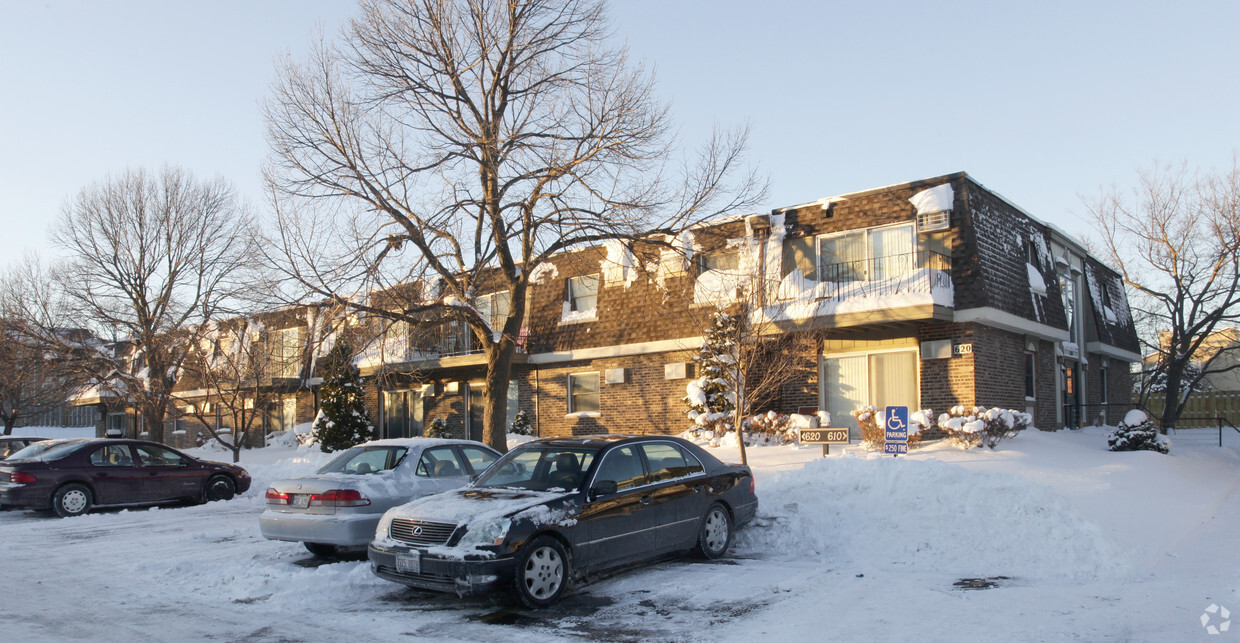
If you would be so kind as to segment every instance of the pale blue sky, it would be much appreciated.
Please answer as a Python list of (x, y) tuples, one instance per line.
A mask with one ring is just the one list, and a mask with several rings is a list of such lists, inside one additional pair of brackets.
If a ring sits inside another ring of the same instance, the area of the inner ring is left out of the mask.
[[(715, 122), (751, 124), (751, 157), (772, 180), (769, 208), (962, 170), (1032, 213), (1070, 233), (1085, 233), (1079, 196), (1111, 183), (1130, 184), (1135, 170), (1159, 159), (1216, 168), (1227, 166), (1240, 143), (1238, 93), (1240, 2), (940, 2), (936, 3), (630, 0), (612, 3), (617, 36), (628, 40), (632, 56), (657, 67), (660, 94), (671, 102), (686, 143), (700, 142)], [(46, 231), (64, 201), (92, 181), (131, 167), (179, 164), (204, 177), (224, 175), (258, 208), (263, 208), (258, 166), (266, 152), (259, 107), (272, 81), (275, 58), (288, 50), (299, 57), (319, 26), (332, 33), (355, 10), (352, 2), (299, 0), (183, 2), (0, 0), (0, 141), (0, 225), (6, 238), (0, 267), (27, 248), (49, 254)]]

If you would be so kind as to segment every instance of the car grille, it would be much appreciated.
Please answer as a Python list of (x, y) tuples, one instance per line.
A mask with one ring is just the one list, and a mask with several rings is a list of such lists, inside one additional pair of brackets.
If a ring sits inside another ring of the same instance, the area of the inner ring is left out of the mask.
[(377, 571), (385, 574), (424, 581), (430, 583), (434, 583), (448, 585), (454, 585), (455, 583), (453, 576), (445, 574), (432, 574), (428, 573), (412, 574), (407, 572), (397, 571), (396, 567), (385, 565), (377, 565)]
[(393, 539), (409, 544), (418, 545), (443, 545), (447, 543), (456, 527), (456, 524), (430, 522), (397, 518), (393, 520), (390, 529), (390, 534)]

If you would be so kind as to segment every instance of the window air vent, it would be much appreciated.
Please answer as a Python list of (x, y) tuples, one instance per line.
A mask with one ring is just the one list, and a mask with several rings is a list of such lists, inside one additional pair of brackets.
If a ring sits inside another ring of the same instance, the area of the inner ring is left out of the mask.
[(917, 228), (919, 232), (929, 232), (949, 229), (950, 225), (950, 210), (933, 212), (921, 213), (917, 214)]

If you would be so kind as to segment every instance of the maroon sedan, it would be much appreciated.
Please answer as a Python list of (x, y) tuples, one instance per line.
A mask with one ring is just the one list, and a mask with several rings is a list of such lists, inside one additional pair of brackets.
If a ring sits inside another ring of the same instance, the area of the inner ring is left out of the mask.
[(67, 441), (27, 457), (22, 451), (0, 463), (0, 506), (46, 510), (51, 509), (63, 517), (80, 515), (97, 506), (118, 506), (149, 505), (183, 501), (200, 502), (229, 499), (249, 488), (252, 480), (244, 469), (235, 465), (197, 459), (158, 443), (138, 440), (90, 439)]

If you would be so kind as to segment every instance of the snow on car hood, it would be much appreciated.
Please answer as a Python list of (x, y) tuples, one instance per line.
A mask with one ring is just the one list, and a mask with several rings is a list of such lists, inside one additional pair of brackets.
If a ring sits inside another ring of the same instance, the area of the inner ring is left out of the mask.
[(483, 487), (468, 487), (421, 498), (391, 509), (386, 517), (455, 524), (478, 523), (499, 519), (531, 509), (552, 501), (572, 495), (566, 492), (538, 491)]

